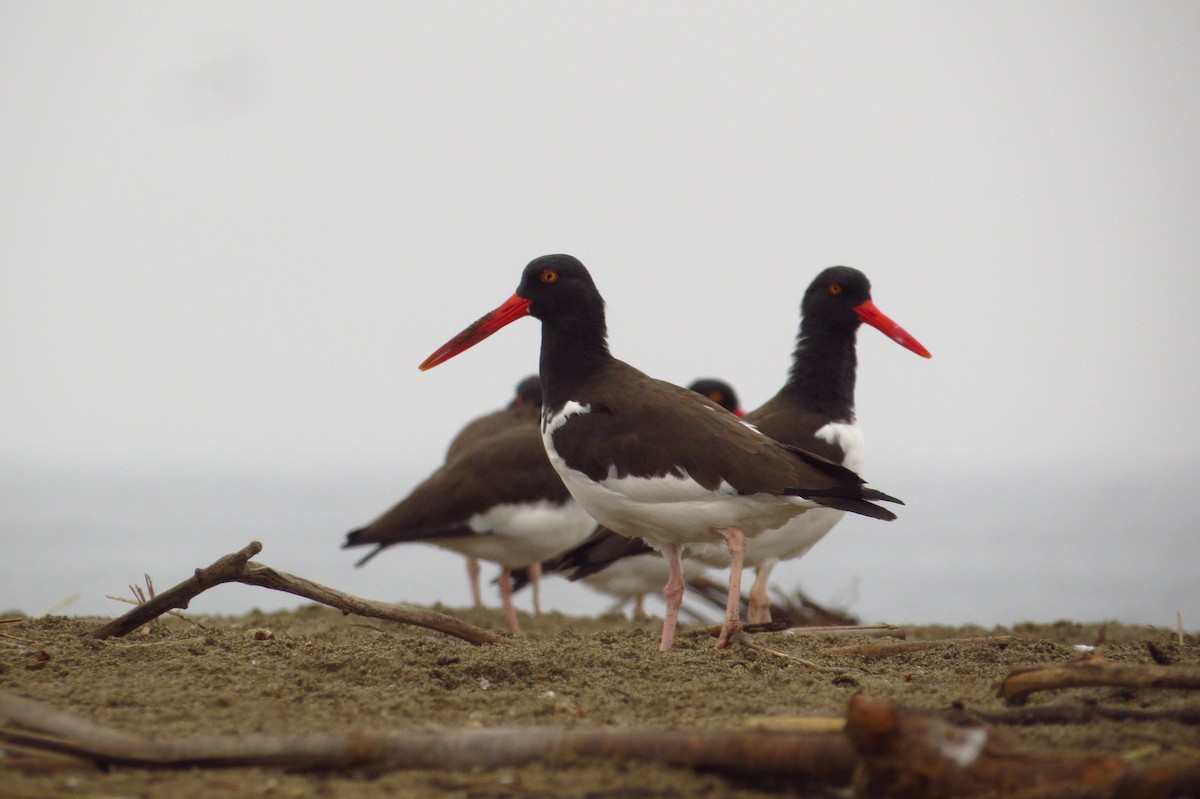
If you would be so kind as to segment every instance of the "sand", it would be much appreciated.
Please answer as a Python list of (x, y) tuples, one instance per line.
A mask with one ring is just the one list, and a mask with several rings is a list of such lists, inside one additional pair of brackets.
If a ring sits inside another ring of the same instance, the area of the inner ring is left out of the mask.
[[(439, 634), (309, 606), (290, 612), (196, 619), (203, 627), (172, 618), (123, 639), (93, 640), (85, 635), (104, 620), (56, 617), (10, 621), (0, 626), (0, 691), (45, 702), (121, 730), (162, 739), (200, 734), (331, 732), (361, 730), (436, 730), (485, 727), (736, 728), (759, 716), (844, 716), (849, 696), (858, 693), (916, 708), (1002, 710), (996, 684), (1016, 666), (1065, 662), (1078, 654), (1073, 645), (1102, 643), (1103, 656), (1118, 662), (1200, 664), (1200, 642), (1193, 634), (1180, 642), (1175, 631), (1123, 625), (1029, 624), (1007, 629), (907, 627), (908, 640), (1012, 636), (1011, 643), (964, 642), (874, 660), (830, 649), (865, 642), (850, 636), (763, 634), (752, 640), (792, 658), (744, 647), (715, 652), (710, 638), (683, 638), (669, 654), (656, 652), (658, 622), (620, 618), (522, 617), (525, 635), (508, 646), (473, 646)], [(164, 771), (0, 758), (0, 796), (11, 797), (400, 797), (831, 796), (827, 788), (761, 783), (667, 766), (572, 759), (521, 767), (467, 771), (307, 774), (265, 768)], [(1200, 727), (1158, 720), (1016, 727), (1010, 730), (1021, 744), (1047, 751), (1081, 749), (1154, 759), (1200, 753)], [(1101, 703), (1108, 707), (1173, 708), (1196, 702), (1187, 690), (1086, 688), (1035, 695), (1031, 703)], [(495, 631), (504, 627), (497, 611), (442, 609)], [(844, 669), (842, 673), (814, 670), (791, 658)]]

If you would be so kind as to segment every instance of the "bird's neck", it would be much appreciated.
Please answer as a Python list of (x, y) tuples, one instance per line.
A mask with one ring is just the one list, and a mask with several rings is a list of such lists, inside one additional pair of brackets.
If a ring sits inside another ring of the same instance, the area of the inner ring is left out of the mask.
[(581, 311), (566, 317), (543, 321), (540, 360), (540, 375), (542, 383), (544, 408), (556, 408), (572, 398), (581, 385), (613, 359), (608, 347), (605, 319), (602, 310)]
[(857, 361), (856, 348), (857, 328), (820, 329), (815, 325), (806, 325), (802, 322), (787, 383), (783, 390), (808, 410), (820, 413), (836, 421), (853, 421)]

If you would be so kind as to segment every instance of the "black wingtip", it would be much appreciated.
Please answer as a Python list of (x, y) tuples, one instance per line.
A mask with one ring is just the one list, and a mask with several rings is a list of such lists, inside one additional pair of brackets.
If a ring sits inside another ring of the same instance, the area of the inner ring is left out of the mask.
[[(346, 534), (346, 539), (341, 548), (345, 549), (369, 544), (374, 542), (364, 541), (360, 540), (368, 528), (359, 528)], [(377, 543), (374, 549), (369, 552), (354, 564), (359, 568), (372, 559), (388, 545)]]
[(361, 567), (372, 559), (384, 549), (387, 547), (383, 544), (378, 544), (375, 548), (360, 559), (355, 563), (355, 567)]

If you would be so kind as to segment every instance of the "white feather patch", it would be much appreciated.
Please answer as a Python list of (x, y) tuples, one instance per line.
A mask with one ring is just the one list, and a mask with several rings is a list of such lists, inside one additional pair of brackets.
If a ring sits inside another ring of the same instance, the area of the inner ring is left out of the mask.
[(841, 448), (844, 454), (842, 461), (842, 465), (858, 473), (861, 469), (865, 452), (865, 443), (861, 430), (855, 422), (829, 422), (816, 431), (814, 435), (818, 438)]

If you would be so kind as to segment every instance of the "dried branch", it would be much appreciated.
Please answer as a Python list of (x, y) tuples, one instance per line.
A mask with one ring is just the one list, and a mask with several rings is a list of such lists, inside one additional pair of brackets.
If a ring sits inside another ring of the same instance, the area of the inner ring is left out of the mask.
[(1016, 668), (1000, 683), (999, 694), (1011, 705), (1022, 704), (1030, 694), (1038, 691), (1067, 688), (1104, 686), (1132, 688), (1159, 688), (1200, 689), (1200, 667), (1116, 663), (1094, 656), (1064, 664)]
[(929, 641), (905, 641), (890, 643), (877, 643), (829, 648), (826, 653), (839, 655), (858, 654), (869, 660), (880, 659), (896, 655), (945, 647), (957, 644), (995, 646), (999, 649), (1003, 649), (1016, 640), (1009, 636), (995, 636), (993, 637), (983, 637), (933, 640)]
[(844, 736), (834, 733), (782, 733), (757, 730), (585, 730), (554, 728), (520, 728), (471, 730), (329, 733), (294, 736), (260, 734), (200, 737), (165, 741), (126, 734), (30, 700), (0, 693), (0, 741), (22, 748), (75, 756), (100, 763), (155, 768), (230, 767), (282, 767), (307, 770), (350, 769), (391, 770), (411, 768), (464, 770), (511, 766), (569, 756), (661, 762), (672, 765), (758, 775), (775, 774), (841, 785), (848, 784), (856, 758)]
[(337, 608), (345, 613), (385, 619), (418, 626), (454, 636), (473, 644), (507, 643), (506, 639), (482, 629), (437, 612), (411, 606), (385, 603), (363, 599), (248, 561), (262, 550), (262, 545), (254, 540), (240, 551), (223, 556), (206, 568), (198, 568), (192, 577), (161, 593), (90, 633), (91, 637), (100, 639), (123, 636), (172, 609), (186, 609), (191, 599), (209, 588), (224, 583), (237, 582), (286, 592)]
[[(750, 634), (785, 632), (791, 635), (841, 635), (886, 636), (902, 638), (906, 635), (904, 628), (892, 625), (855, 625), (809, 626), (799, 627), (794, 620), (783, 618), (767, 622), (743, 625), (742, 632)], [(722, 629), (721, 624), (696, 628), (679, 633), (679, 637), (697, 637), (702, 636), (717, 637)]]
[(1193, 756), (1142, 768), (1117, 756), (1075, 751), (1037, 752), (1015, 747), (1001, 732), (976, 724), (963, 724), (941, 714), (903, 709), (889, 703), (857, 695), (850, 700), (846, 730), (861, 758), (854, 780), (857, 797), (887, 796), (893, 799), (952, 799), (972, 797), (1004, 797), (1010, 799), (1149, 799), (1194, 795), (1200, 788), (1200, 763)]
[(1099, 721), (1133, 721), (1148, 722), (1167, 721), (1200, 726), (1200, 707), (1191, 707), (1154, 710), (1071, 704), (1073, 705), (1045, 705), (1020, 707), (997, 711), (979, 711), (972, 714), (982, 720), (994, 724), (1017, 725), (1053, 724), (1087, 724)]

